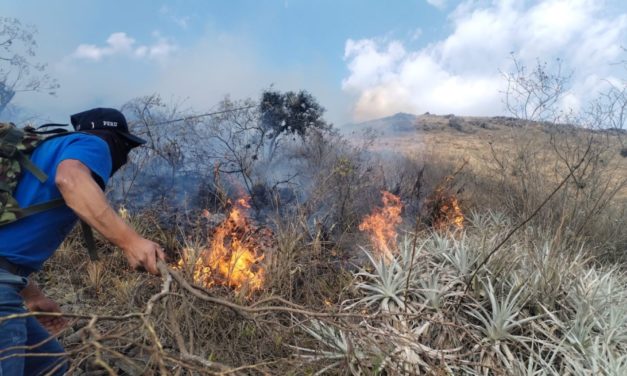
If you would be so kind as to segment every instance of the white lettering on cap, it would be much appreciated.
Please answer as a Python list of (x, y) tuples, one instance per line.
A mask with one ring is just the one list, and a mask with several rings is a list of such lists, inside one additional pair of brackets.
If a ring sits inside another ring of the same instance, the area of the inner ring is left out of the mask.
[(107, 121), (103, 121), (103, 125), (105, 126), (112, 127), (117, 127), (117, 122)]

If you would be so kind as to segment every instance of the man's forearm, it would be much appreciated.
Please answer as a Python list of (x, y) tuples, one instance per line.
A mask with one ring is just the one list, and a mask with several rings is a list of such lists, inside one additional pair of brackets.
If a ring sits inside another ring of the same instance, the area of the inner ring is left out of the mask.
[(108, 240), (117, 246), (125, 250), (130, 249), (132, 242), (140, 239), (140, 235), (119, 217), (106, 201), (105, 196), (101, 193), (89, 201), (79, 200), (79, 202), (85, 202), (88, 204), (83, 207), (80, 205), (69, 206), (76, 212), (78, 216), (106, 238)]
[[(141, 238), (135, 231), (118, 216), (108, 203), (101, 189), (91, 176), (90, 170), (79, 162), (75, 161), (64, 161), (59, 167), (56, 181), (59, 189), (67, 205), (84, 221), (114, 244), (125, 250), (129, 249), (133, 242)], [(70, 163), (62, 165), (66, 162)]]
[(129, 263), (132, 268), (143, 267), (151, 273), (158, 274), (157, 259), (165, 260), (164, 252), (160, 245), (142, 237), (134, 230), (111, 208), (96, 181), (92, 178), (90, 170), (78, 160), (64, 160), (59, 164), (55, 178), (55, 182), (67, 205), (82, 219), (99, 232), (108, 240), (122, 249)]

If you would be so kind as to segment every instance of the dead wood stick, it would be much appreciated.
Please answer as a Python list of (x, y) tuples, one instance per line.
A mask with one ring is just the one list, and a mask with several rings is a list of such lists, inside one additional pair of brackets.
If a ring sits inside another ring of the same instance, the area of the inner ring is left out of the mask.
[(163, 262), (159, 261), (158, 265), (163, 274), (167, 271), (181, 287), (199, 299), (224, 306), (231, 309), (243, 317), (248, 319), (252, 319), (251, 315), (256, 314), (258, 315), (273, 312), (281, 312), (295, 314), (300, 314), (311, 317), (364, 317), (369, 315), (345, 313), (328, 313), (316, 312), (298, 308), (293, 308), (294, 303), (286, 304), (284, 300), (280, 298), (271, 298), (265, 299), (265, 301), (278, 300), (289, 306), (260, 306), (256, 304), (251, 306), (245, 306), (220, 298), (211, 295), (193, 286), (178, 272), (166, 266)]
[(221, 363), (209, 360), (193, 354), (188, 351), (186, 346), (178, 323), (172, 310), (168, 310), (167, 314), (171, 329), (182, 359), (198, 363), (205, 367), (213, 369), (218, 369), (220, 372), (235, 373), (234, 369)]

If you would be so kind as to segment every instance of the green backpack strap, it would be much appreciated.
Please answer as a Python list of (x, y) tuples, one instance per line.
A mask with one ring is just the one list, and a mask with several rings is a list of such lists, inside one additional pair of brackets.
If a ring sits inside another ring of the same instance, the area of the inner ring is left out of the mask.
[(16, 219), (20, 219), (26, 217), (49, 210), (55, 208), (62, 206), (66, 202), (61, 198), (56, 199), (52, 200), (46, 202), (29, 206), (29, 207), (12, 210), (13, 213), (15, 213)]
[(0, 191), (11, 192), (11, 187), (8, 185), (9, 184), (3, 181), (0, 181)]
[(31, 160), (19, 150), (15, 152), (16, 159), (24, 168), (30, 172), (43, 184), (47, 179), (47, 175), (31, 162)]

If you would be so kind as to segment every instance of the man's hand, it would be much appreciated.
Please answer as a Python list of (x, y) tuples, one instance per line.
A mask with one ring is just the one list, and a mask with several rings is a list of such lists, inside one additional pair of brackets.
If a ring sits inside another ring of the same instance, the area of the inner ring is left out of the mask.
[(165, 255), (162, 247), (158, 244), (141, 237), (134, 241), (127, 247), (123, 249), (125, 255), (131, 267), (135, 269), (139, 267), (142, 267), (152, 274), (159, 275), (159, 272), (157, 266), (157, 260), (165, 260)]
[[(25, 304), (31, 312), (54, 312), (59, 313), (61, 312), (60, 308), (56, 302), (42, 294), (31, 298), (25, 298)], [(67, 321), (64, 317), (44, 316), (38, 316), (37, 319), (51, 334), (55, 335), (62, 331), (67, 325)]]

